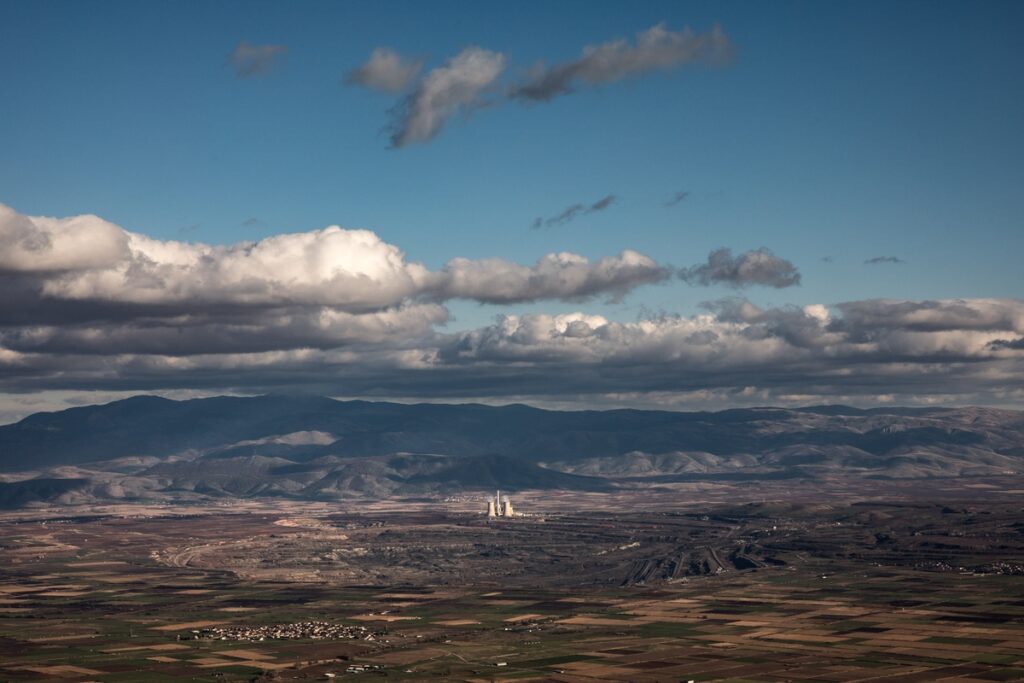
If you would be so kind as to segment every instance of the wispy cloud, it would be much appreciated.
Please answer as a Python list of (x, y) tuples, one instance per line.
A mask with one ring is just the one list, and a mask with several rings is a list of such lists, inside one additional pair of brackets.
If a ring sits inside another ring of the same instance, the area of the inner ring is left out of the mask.
[(550, 227), (562, 225), (570, 222), (580, 215), (585, 215), (603, 211), (612, 205), (616, 200), (615, 195), (609, 194), (594, 202), (589, 205), (578, 203), (566, 207), (563, 211), (556, 215), (545, 219), (541, 217), (535, 218), (531, 226), (534, 230), (545, 226)]
[(575, 60), (549, 67), (538, 63), (525, 79), (511, 88), (510, 98), (532, 102), (544, 102), (572, 93), (582, 85), (596, 86), (638, 76), (657, 70), (665, 70), (696, 63), (725, 64), (733, 55), (732, 43), (717, 24), (709, 32), (700, 34), (687, 27), (679, 31), (670, 31), (661, 23), (637, 34), (633, 43), (620, 39), (583, 48), (581, 56)]
[(270, 44), (256, 45), (243, 40), (239, 42), (228, 56), (228, 60), (239, 78), (247, 78), (266, 75), (288, 51), (287, 46)]
[(413, 88), (392, 110), (390, 144), (395, 148), (431, 141), (452, 116), (511, 101), (541, 104), (584, 87), (592, 87), (641, 76), (652, 71), (674, 69), (690, 64), (720, 65), (729, 61), (733, 53), (732, 43), (717, 24), (705, 33), (698, 33), (687, 27), (678, 31), (670, 31), (661, 23), (637, 34), (633, 42), (623, 39), (585, 47), (578, 59), (549, 67), (538, 63), (521, 81), (502, 87), (498, 82), (506, 67), (507, 55), (475, 46), (467, 47), (441, 65), (420, 76), (423, 61), (406, 59), (391, 48), (377, 47), (365, 63), (348, 72), (344, 82), (386, 92), (400, 92)]
[(505, 67), (505, 58), (502, 54), (473, 46), (465, 49), (442, 66), (429, 71), (419, 83), (414, 91), (395, 109), (390, 140), (392, 147), (399, 148), (409, 144), (429, 141), (440, 131), (448, 119), (458, 113), (467, 114), (483, 105), (482, 96), (496, 81)]
[(685, 190), (681, 190), (673, 194), (664, 204), (665, 207), (671, 207), (676, 205), (685, 200), (690, 196), (690, 192)]

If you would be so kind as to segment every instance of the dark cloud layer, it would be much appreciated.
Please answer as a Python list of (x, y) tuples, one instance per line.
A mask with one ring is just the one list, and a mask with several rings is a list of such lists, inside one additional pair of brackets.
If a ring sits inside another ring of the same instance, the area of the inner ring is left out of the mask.
[[(164, 355), (158, 347), (151, 353), (117, 353), (116, 345), (92, 354), (78, 339), (69, 346), (28, 353), (6, 349), (0, 354), (0, 385), (10, 391), (49, 389), (153, 390), (175, 388), (265, 390), (286, 386), (333, 393), (431, 398), (524, 396), (541, 397), (619, 397), (671, 394), (776, 401), (892, 400), (893, 395), (923, 401), (1019, 400), (1024, 372), (1024, 351), (1014, 347), (1024, 336), (1024, 302), (1001, 300), (937, 302), (856, 302), (857, 306), (886, 310), (899, 303), (912, 318), (872, 328), (822, 307), (761, 309), (740, 300), (722, 306), (715, 314), (692, 317), (668, 316), (624, 324), (587, 314), (503, 316), (493, 325), (461, 333), (444, 333), (422, 327), (382, 328), (371, 343), (338, 347), (263, 349), (250, 347), (252, 335), (241, 335), (234, 352)], [(914, 331), (912, 317), (923, 308), (941, 317), (946, 307), (1003, 311), (990, 319), (1015, 319), (1013, 330), (996, 321), (986, 330), (955, 329), (956, 312), (941, 331)]]

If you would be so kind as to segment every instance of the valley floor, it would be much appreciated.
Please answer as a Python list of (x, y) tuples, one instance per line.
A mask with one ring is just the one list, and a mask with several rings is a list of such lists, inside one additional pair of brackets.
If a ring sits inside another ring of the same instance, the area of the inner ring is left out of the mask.
[(787, 496), (782, 482), (763, 486), (692, 484), (649, 492), (598, 494), (532, 492), (515, 495), (524, 517), (490, 522), (481, 515), (483, 496), (345, 505), (256, 501), (202, 507), (132, 506), (14, 511), (0, 517), (0, 680), (63, 681), (281, 680), (338, 678), (347, 680), (582, 681), (994, 681), (1024, 679), (1024, 482), (1008, 479), (827, 488)]

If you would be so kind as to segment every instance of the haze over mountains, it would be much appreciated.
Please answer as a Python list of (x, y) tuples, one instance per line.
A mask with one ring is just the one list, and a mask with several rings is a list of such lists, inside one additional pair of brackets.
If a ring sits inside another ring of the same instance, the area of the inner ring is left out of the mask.
[(602, 490), (618, 486), (642, 486), (683, 479), (813, 478), (827, 476), (902, 478), (996, 475), (1024, 470), (1024, 412), (979, 408), (880, 408), (864, 410), (839, 405), (794, 409), (764, 408), (692, 413), (632, 410), (561, 412), (516, 405), (502, 406), (375, 403), (303, 396), (271, 396), (225, 397), (176, 401), (149, 396), (31, 416), (0, 429), (0, 503), (8, 508), (44, 501), (70, 503), (103, 500), (193, 500), (212, 497), (276, 496), (320, 500), (483, 490), (494, 488)]

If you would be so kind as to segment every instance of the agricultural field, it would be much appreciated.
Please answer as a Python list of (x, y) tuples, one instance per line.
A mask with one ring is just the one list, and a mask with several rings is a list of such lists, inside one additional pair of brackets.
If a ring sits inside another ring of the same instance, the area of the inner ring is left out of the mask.
[(737, 503), (658, 510), (612, 506), (488, 523), (472, 500), (391, 502), (359, 511), (340, 511), (331, 505), (295, 503), (218, 508), (109, 508), (66, 517), (50, 510), (11, 512), (0, 521), (0, 681), (344, 680), (583, 681), (999, 681), (1024, 679), (1024, 517), (1013, 495), (995, 493), (984, 502)]

